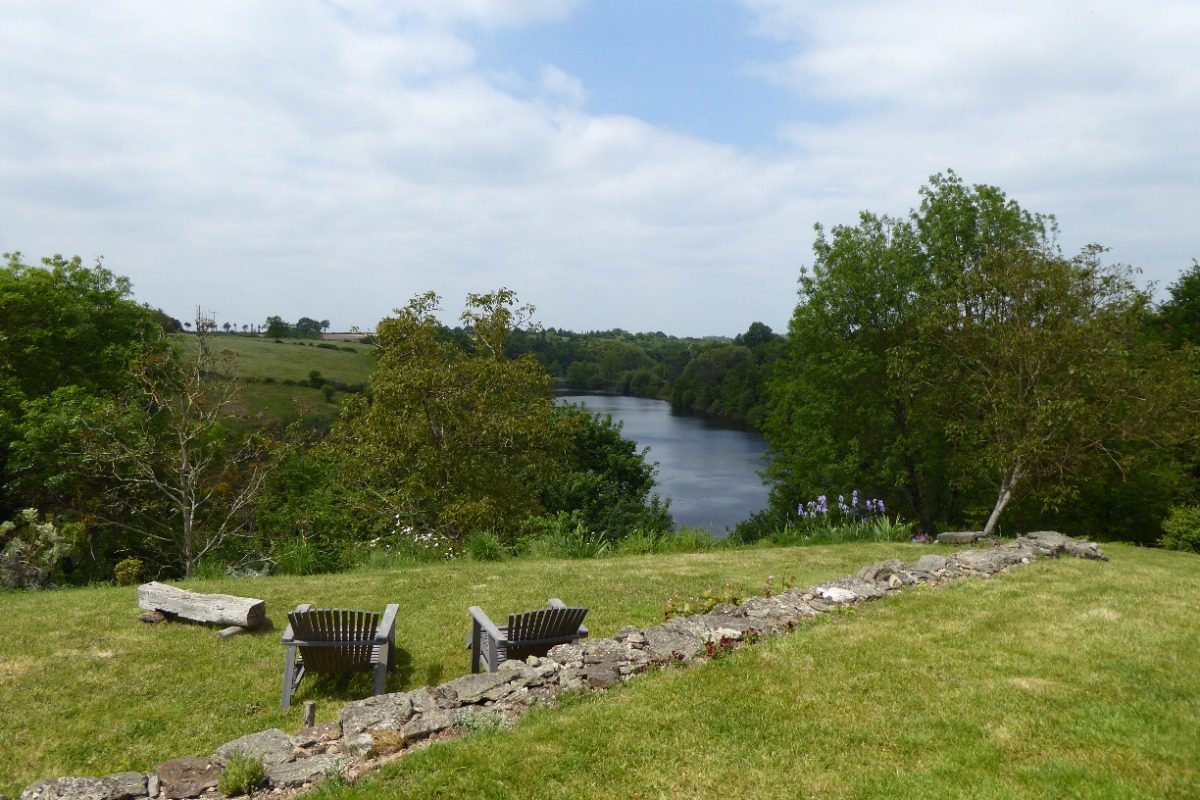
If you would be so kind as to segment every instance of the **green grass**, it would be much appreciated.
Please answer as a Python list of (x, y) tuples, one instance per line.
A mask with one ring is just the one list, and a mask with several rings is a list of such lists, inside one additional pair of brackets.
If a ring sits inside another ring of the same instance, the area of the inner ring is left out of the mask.
[(283, 650), (278, 640), (288, 611), (300, 603), (381, 610), (389, 601), (401, 604), (397, 628), (400, 667), (388, 682), (390, 691), (440, 683), (465, 673), (470, 665), (462, 643), (468, 626), (467, 606), (479, 605), (494, 615), (540, 605), (551, 595), (592, 607), (587, 623), (596, 636), (609, 635), (625, 624), (657, 624), (670, 594), (697, 595), (730, 582), (744, 595), (758, 592), (769, 574), (806, 585), (851, 572), (866, 563), (896, 556), (912, 559), (925, 550), (913, 545), (890, 544), (724, 551), (700, 554), (619, 557), (578, 561), (453, 562), (331, 575), (185, 582), (186, 588), (264, 598), (276, 632), (219, 641), (210, 628), (177, 624), (146, 625), (137, 621), (136, 587), (98, 587), (38, 593), (0, 593), (0, 742), (0, 793), (15, 797), (23, 786), (39, 779), (69, 774), (100, 774), (123, 770), (148, 770), (165, 759), (190, 754), (204, 755), (236, 736), (275, 726), (296, 730), (303, 700), (316, 700), (320, 720), (334, 719), (343, 702), (370, 694), (369, 675), (347, 682), (305, 680), (289, 715), (278, 712)]
[[(1200, 797), (1200, 558), (1109, 544), (1112, 562), (1043, 561), (994, 579), (909, 590), (893, 598), (802, 626), (801, 630), (693, 669), (652, 673), (610, 694), (531, 715), (514, 729), (442, 745), (411, 755), (355, 787), (320, 792), (321, 798), (544, 797), (1030, 797), (1133, 798)], [(281, 716), (277, 709), (282, 653), (276, 633), (218, 641), (209, 628), (138, 623), (134, 588), (106, 587), (0, 597), (0, 777), (0, 791), (14, 797), (23, 785), (48, 776), (148, 769), (168, 757), (208, 753), (225, 740), (268, 727), (298, 728), (299, 710)], [(466, 672), (465, 607), (477, 603), (494, 614), (539, 604), (550, 594), (592, 607), (588, 626), (601, 637), (628, 623), (655, 624), (672, 592), (696, 595), (730, 581), (743, 594), (758, 593), (768, 574), (809, 585), (891, 556), (910, 560), (931, 548), (901, 544), (851, 544), (567, 561), (458, 562), (325, 576), (191, 582), (189, 588), (264, 597), (276, 626), (297, 602), (372, 608), (398, 601), (402, 668), (388, 684), (391, 691), (446, 680)], [(348, 684), (306, 680), (296, 701), (317, 700), (320, 719), (333, 719), (341, 702), (370, 693), (366, 675)]]
[[(241, 376), (247, 379), (273, 378), (277, 381), (307, 379), (311, 370), (317, 370), (327, 379), (352, 384), (366, 381), (374, 362), (374, 346), (348, 342), (326, 342), (338, 349), (319, 348), (317, 340), (283, 339), (280, 344), (274, 340), (260, 337), (235, 335), (218, 335), (213, 338), (214, 346), (221, 350), (227, 349), (236, 353)], [(195, 347), (195, 336), (179, 335), (175, 338), (186, 347)]]
[[(238, 400), (230, 409), (230, 416), (248, 427), (284, 426), (300, 419), (317, 426), (329, 425), (338, 417), (343, 393), (336, 392), (332, 402), (327, 401), (321, 389), (295, 385), (296, 381), (307, 380), (314, 369), (327, 381), (350, 385), (365, 384), (374, 364), (374, 346), (348, 342), (320, 342), (316, 340), (283, 339), (280, 344), (272, 339), (250, 336), (221, 334), (214, 337), (214, 346), (220, 350), (228, 349), (236, 354), (239, 374), (244, 380)], [(196, 336), (181, 334), (174, 337), (188, 353), (196, 346)], [(330, 345), (337, 349), (317, 345)]]
[(834, 797), (845, 798), (1186, 798), (1200, 793), (1200, 559), (1116, 545), (1109, 565), (1068, 559), (1026, 567), (995, 580), (962, 582), (940, 589), (920, 589), (806, 626), (800, 633), (740, 651), (701, 668), (653, 673), (609, 695), (560, 709), (537, 711), (512, 731), (450, 743), (412, 754), (353, 787), (320, 793), (325, 800), (368, 798), (694, 798)]

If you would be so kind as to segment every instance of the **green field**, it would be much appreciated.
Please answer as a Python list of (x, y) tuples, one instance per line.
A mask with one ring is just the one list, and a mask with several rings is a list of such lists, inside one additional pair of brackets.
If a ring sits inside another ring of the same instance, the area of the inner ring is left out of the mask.
[[(245, 381), (239, 399), (230, 412), (233, 417), (251, 426), (285, 425), (300, 419), (317, 424), (328, 424), (337, 417), (344, 392), (337, 391), (329, 401), (321, 389), (298, 385), (298, 381), (307, 381), (313, 371), (319, 372), (324, 380), (353, 386), (365, 384), (373, 367), (375, 346), (349, 342), (322, 342), (315, 340), (284, 339), (278, 341), (257, 336), (217, 335), (213, 337), (214, 347), (235, 353), (239, 374)], [(196, 337), (182, 334), (175, 337), (187, 353), (196, 347)]]
[[(1065, 559), (1026, 566), (999, 578), (912, 590), (697, 668), (650, 674), (615, 692), (556, 710), (536, 712), (512, 730), (434, 747), (383, 770), (362, 786), (325, 794), (340, 797), (1195, 797), (1200, 783), (1200, 561), (1195, 556), (1112, 545), (1110, 564)], [(300, 712), (281, 715), (277, 708), (283, 651), (277, 633), (220, 640), (201, 626), (140, 624), (134, 588), (103, 587), (0, 596), (0, 741), (0, 791), (11, 796), (39, 777), (149, 769), (167, 757), (207, 753), (227, 739), (272, 726), (296, 730)], [(671, 593), (697, 594), (730, 581), (744, 593), (757, 593), (769, 574), (808, 585), (894, 555), (909, 560), (929, 549), (907, 544), (861, 544), (569, 561), (452, 562), (333, 575), (190, 582), (188, 588), (262, 597), (276, 626), (296, 603), (372, 608), (399, 602), (400, 668), (388, 685), (393, 690), (443, 682), (467, 671), (465, 607), (477, 603), (493, 614), (540, 604), (551, 594), (593, 608), (588, 623), (596, 636), (609, 635), (624, 624), (653, 625)], [(306, 681), (296, 701), (316, 700), (320, 719), (332, 719), (343, 701), (370, 693), (366, 675), (349, 683)]]

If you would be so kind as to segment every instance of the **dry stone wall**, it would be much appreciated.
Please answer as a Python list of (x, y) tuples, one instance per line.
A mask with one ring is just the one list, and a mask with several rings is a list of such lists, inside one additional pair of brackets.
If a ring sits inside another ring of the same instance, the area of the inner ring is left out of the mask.
[(379, 760), (435, 740), (468, 734), (476, 728), (515, 721), (536, 704), (552, 704), (563, 691), (600, 691), (654, 668), (701, 661), (730, 646), (793, 630), (798, 623), (843, 607), (872, 601), (917, 584), (938, 584), (974, 576), (990, 576), (1043, 557), (1071, 556), (1107, 561), (1099, 546), (1052, 532), (1036, 532), (1007, 543), (945, 555), (928, 554), (907, 565), (896, 559), (866, 566), (857, 573), (803, 589), (789, 589), (775, 595), (751, 597), (739, 605), (723, 604), (704, 614), (673, 618), (649, 628), (624, 627), (609, 638), (556, 646), (546, 657), (504, 662), (497, 673), (466, 675), (441, 685), (373, 697), (350, 703), (341, 710), (339, 721), (306, 728), (294, 736), (272, 728), (225, 743), (207, 758), (189, 757), (164, 762), (149, 773), (120, 773), (99, 778), (67, 777), (38, 782), (24, 790), (20, 800), (141, 800), (149, 797), (178, 799), (214, 796), (222, 766), (236, 752), (262, 761), (269, 787), (276, 794), (302, 789), (333, 773), (354, 777)]

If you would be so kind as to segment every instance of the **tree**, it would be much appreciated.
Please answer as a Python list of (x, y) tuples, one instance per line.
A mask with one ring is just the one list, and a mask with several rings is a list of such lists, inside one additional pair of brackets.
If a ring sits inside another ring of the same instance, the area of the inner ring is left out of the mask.
[(136, 536), (143, 545), (155, 547), (188, 578), (205, 557), (216, 554), (234, 538), (244, 535), (250, 512), (268, 471), (268, 442), (255, 435), (240, 437), (227, 430), (223, 421), (240, 388), (231, 351), (214, 352), (207, 330), (198, 332), (194, 351), (185, 357), (174, 351), (151, 353), (133, 366), (134, 384), (132, 389), (79, 419), (85, 433), (81, 456), (85, 466), (104, 481), (104, 491), (88, 499), (88, 510), (100, 525), (121, 529)]
[(985, 529), (990, 532), (1018, 492), (1048, 509), (1060, 506), (1105, 469), (1124, 472), (1189, 435), (1185, 417), (1194, 406), (1189, 370), (1139, 335), (1147, 314), (1148, 296), (1133, 285), (1128, 268), (1102, 265), (1097, 247), (1068, 260), (1058, 251), (1054, 218), (1025, 211), (993, 186), (967, 187), (951, 172), (933, 177), (923, 190), (921, 207), (902, 220), (862, 213), (858, 226), (834, 228), (829, 239), (819, 227), (813, 273), (801, 275), (801, 299), (792, 318), (785, 354), (774, 377), (767, 430), (775, 503), (786, 508), (797, 497), (857, 486), (872, 493), (887, 492), (889, 504), (914, 514), (923, 528), (954, 524), (990, 505)]
[(229, 334), (231, 329), (231, 328), (235, 327), (229, 322), (227, 321), (223, 323), (222, 327), (226, 334)]
[(295, 324), (294, 329), (295, 335), (304, 338), (320, 338), (322, 326), (320, 321), (307, 317), (301, 317)]
[(1200, 347), (1200, 261), (1193, 260), (1193, 264), (1169, 289), (1170, 297), (1158, 307), (1155, 321), (1173, 347), (1181, 347), (1186, 344)]
[(161, 325), (163, 315), (132, 300), (130, 281), (104, 268), (99, 261), (91, 268), (84, 267), (79, 257), (68, 259), (58, 255), (43, 259), (38, 267), (23, 263), (21, 253), (8, 253), (0, 270), (0, 473), (4, 478), (0, 518), (7, 518), (17, 510), (36, 504), (44, 511), (56, 510), (40, 505), (46, 496), (30, 476), (46, 472), (51, 466), (42, 462), (39, 451), (25, 454), (20, 465), (10, 463), (11, 447), (23, 437), (28, 408), (67, 388), (89, 398), (111, 397), (125, 390), (130, 384), (129, 365), (147, 351), (165, 348)]
[(506, 358), (503, 344), (515, 326), (525, 324), (534, 309), (518, 305), (515, 293), (502, 289), (486, 294), (469, 294), (461, 321), (467, 334), (466, 348), (446, 339), (435, 315), (440, 299), (432, 292), (417, 296), (378, 326), (379, 353), (367, 398), (351, 398), (331, 440), (357, 489), (357, 502), (376, 519), (394, 520), (397, 527), (461, 537), (474, 530), (491, 530), (503, 535), (514, 533), (523, 519), (542, 510), (537, 487), (566, 468), (567, 434), (554, 411), (551, 378), (532, 357)]
[(264, 325), (266, 326), (265, 333), (268, 338), (284, 338), (290, 336), (292, 332), (292, 326), (288, 323), (278, 316), (268, 316)]

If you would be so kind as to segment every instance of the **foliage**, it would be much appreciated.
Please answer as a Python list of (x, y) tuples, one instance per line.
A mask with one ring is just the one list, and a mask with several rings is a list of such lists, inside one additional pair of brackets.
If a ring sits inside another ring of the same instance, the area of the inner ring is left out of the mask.
[(1100, 248), (1087, 247), (1074, 259), (1059, 255), (1054, 218), (1027, 212), (993, 186), (967, 187), (951, 173), (934, 177), (922, 191), (921, 207), (902, 220), (862, 213), (857, 226), (836, 226), (829, 237), (819, 228), (812, 274), (805, 272), (785, 351), (771, 382), (771, 402), (766, 427), (775, 510), (827, 485), (861, 480), (882, 490), (889, 506), (915, 519), (924, 532), (982, 514), (990, 532), (1009, 503), (1019, 496), (1044, 510), (1065, 508), (1102, 474), (1128, 475), (1161, 462), (1163, 453), (1195, 433), (1187, 418), (1196, 408), (1194, 377), (1187, 365), (1143, 336), (1149, 297), (1133, 285), (1129, 268), (1102, 264)]
[(118, 586), (128, 586), (140, 583), (142, 579), (144, 571), (144, 562), (136, 558), (126, 558), (116, 564), (114, 568), (114, 578)]
[(1200, 261), (1193, 260), (1192, 266), (1174, 283), (1169, 288), (1169, 298), (1158, 307), (1153, 321), (1173, 347), (1178, 348), (1188, 344), (1200, 347)]
[(37, 450), (27, 447), (21, 464), (10, 463), (12, 443), (25, 435), (26, 404), (42, 401), (57, 391), (72, 390), (77, 396), (98, 399), (112, 396), (126, 389), (130, 381), (128, 366), (146, 350), (164, 347), (158, 313), (132, 301), (130, 281), (104, 268), (100, 263), (86, 269), (78, 257), (67, 259), (57, 255), (43, 259), (38, 267), (23, 263), (21, 253), (8, 253), (0, 270), (0, 473), (5, 481), (0, 499), (0, 515), (10, 515), (31, 504), (55, 514), (59, 509), (53, 492), (43, 492), (37, 476), (56, 471), (55, 465), (43, 463)]
[(533, 308), (517, 305), (515, 293), (503, 288), (490, 294), (469, 294), (462, 320), (469, 332), (467, 349), (443, 339), (437, 318), (438, 298), (433, 292), (418, 296), (378, 326), (380, 349), (369, 398), (350, 398), (329, 442), (347, 478), (341, 485), (355, 496), (353, 501), (373, 519), (398, 517), (403, 527), (439, 533), (460, 541), (472, 530), (491, 530), (502, 537), (514, 535), (522, 519), (542, 511), (537, 488), (563, 471), (567, 456), (567, 434), (554, 410), (550, 376), (531, 358), (507, 359), (503, 345), (514, 325), (526, 321)]
[(51, 521), (39, 521), (38, 510), (30, 508), (20, 511), (14, 519), (0, 523), (0, 589), (37, 589), (48, 588), (63, 559), (70, 550), (69, 541)]
[(570, 436), (566, 471), (541, 485), (542, 504), (547, 514), (570, 513), (574, 522), (615, 542), (636, 528), (652, 532), (669, 531), (672, 526), (668, 501), (664, 501), (654, 492), (655, 466), (647, 461), (647, 449), (638, 450), (635, 443), (621, 437), (621, 426), (606, 415), (598, 415), (576, 406), (556, 406), (555, 411), (559, 424)]
[(269, 442), (256, 435), (235, 438), (223, 425), (224, 410), (235, 400), (239, 387), (231, 354), (214, 354), (206, 333), (197, 332), (200, 345), (192, 357), (184, 360), (173, 352), (150, 354), (133, 365), (134, 387), (96, 413), (80, 415), (79, 424), (83, 431), (83, 466), (104, 483), (101, 490), (87, 500), (87, 509), (99, 526), (110, 526), (136, 535), (147, 553), (174, 564), (184, 576), (190, 576), (203, 558), (216, 555), (235, 538), (241, 538), (268, 470)]
[(1159, 541), (1160, 545), (1167, 549), (1196, 553), (1200, 553), (1200, 505), (1173, 507), (1163, 523), (1164, 534)]
[[(603, 533), (589, 530), (573, 515), (561, 514), (555, 517), (533, 518), (527, 526), (526, 532), (519, 540), (519, 551), (527, 557), (540, 558), (590, 559), (602, 557), (609, 554), (612, 548), (612, 541)], [(531, 527), (540, 531), (529, 533)], [(574, 522), (574, 527), (569, 527), (570, 522)]]
[(493, 533), (486, 531), (474, 531), (466, 538), (465, 549), (468, 555), (474, 560), (495, 562), (504, 560), (508, 554), (503, 542)]
[(664, 621), (676, 616), (687, 616), (697, 614), (706, 614), (718, 605), (723, 604), (739, 605), (742, 601), (742, 595), (736, 590), (732, 584), (725, 583), (720, 590), (706, 589), (700, 596), (684, 596), (677, 593), (670, 594), (664, 606), (663, 613)]
[(259, 759), (240, 753), (234, 753), (226, 762), (218, 782), (218, 787), (222, 794), (229, 796), (247, 795), (256, 790), (266, 785), (266, 774), (262, 763)]

